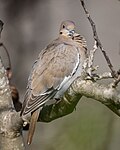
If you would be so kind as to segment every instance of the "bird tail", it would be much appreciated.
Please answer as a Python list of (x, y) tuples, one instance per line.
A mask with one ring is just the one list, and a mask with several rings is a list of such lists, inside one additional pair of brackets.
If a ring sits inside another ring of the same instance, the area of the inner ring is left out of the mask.
[(31, 117), (29, 129), (28, 134), (27, 140), (27, 144), (30, 145), (31, 144), (34, 133), (36, 124), (39, 116), (39, 114), (42, 108), (39, 108), (39, 109), (33, 112)]

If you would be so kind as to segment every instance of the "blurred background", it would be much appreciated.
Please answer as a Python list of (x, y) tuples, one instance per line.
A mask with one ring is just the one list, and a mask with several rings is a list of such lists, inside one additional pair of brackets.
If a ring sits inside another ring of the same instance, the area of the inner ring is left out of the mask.
[[(20, 100), (23, 101), (25, 91), (29, 74), (33, 63), (37, 57), (41, 49), (42, 49), (49, 43), (54, 39), (58, 37), (58, 33), (60, 24), (63, 20), (73, 20), (76, 24), (76, 30), (82, 35), (86, 38), (88, 45), (88, 49), (92, 49), (93, 43), (92, 32), (90, 24), (87, 20), (79, 0), (19, 0), (0, 0), (0, 18), (4, 23), (4, 28), (1, 40), (6, 46), (9, 51), (10, 56), (12, 64), (13, 76), (12, 83), (18, 88), (20, 95)], [(100, 103), (90, 99), (86, 98), (82, 98), (82, 99), (77, 106), (76, 110), (71, 114), (65, 117), (61, 118), (49, 123), (38, 123), (33, 142), (29, 149), (30, 150), (80, 150), (120, 150), (120, 118), (110, 111), (110, 110)], [(96, 24), (98, 33), (101, 40), (115, 68), (116, 69), (120, 68), (120, 2), (117, 0), (86, 0), (86, 5), (89, 10), (92, 17)], [(95, 65), (99, 65), (99, 72), (110, 71), (103, 56), (99, 49), (96, 53), (95, 61)], [(0, 54), (2, 57), (5, 66), (7, 66), (6, 56), (1, 47), (0, 50)], [(102, 83), (107, 84), (110, 82), (108, 81), (102, 81)], [(25, 139), (27, 132), (24, 132)]]

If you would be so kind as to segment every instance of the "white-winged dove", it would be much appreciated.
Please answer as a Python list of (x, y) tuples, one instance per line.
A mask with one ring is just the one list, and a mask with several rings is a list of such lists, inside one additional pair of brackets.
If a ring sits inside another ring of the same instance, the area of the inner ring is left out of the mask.
[(75, 32), (75, 26), (74, 22), (70, 21), (66, 20), (68, 21), (63, 21), (60, 27), (59, 36), (59, 37), (50, 44), (44, 49), (40, 52), (38, 59), (35, 62), (32, 69), (28, 82), (27, 90), (25, 96), (21, 113), (23, 120), (29, 122), (28, 117), (32, 114), (30, 118), (30, 124), (28, 136), (28, 144), (30, 144), (31, 143), (33, 134), (35, 129), (35, 125), (37, 121), (39, 114), (40, 111), (44, 104), (49, 100), (55, 98), (59, 98), (63, 96), (64, 92), (68, 89), (71, 84), (77, 77), (81, 75), (83, 63), (86, 57), (86, 42), (84, 38)]

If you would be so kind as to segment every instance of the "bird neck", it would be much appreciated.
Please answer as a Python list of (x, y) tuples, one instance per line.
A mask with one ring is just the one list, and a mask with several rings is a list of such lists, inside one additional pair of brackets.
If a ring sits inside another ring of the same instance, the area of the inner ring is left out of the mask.
[(59, 39), (64, 40), (65, 42), (65, 40), (69, 41), (72, 40), (72, 37), (63, 35), (59, 35)]

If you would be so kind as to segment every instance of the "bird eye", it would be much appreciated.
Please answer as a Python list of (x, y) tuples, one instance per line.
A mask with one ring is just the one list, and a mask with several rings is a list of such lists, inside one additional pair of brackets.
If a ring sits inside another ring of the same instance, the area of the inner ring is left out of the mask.
[(63, 25), (63, 28), (65, 28), (65, 25)]
[(62, 34), (62, 32), (59, 33)]

